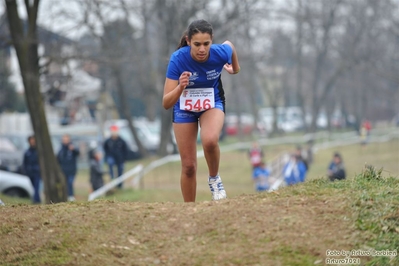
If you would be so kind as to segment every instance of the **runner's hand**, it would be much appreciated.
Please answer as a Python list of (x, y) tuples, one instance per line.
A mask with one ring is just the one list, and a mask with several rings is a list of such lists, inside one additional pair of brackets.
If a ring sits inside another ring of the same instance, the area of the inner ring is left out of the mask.
[(224, 66), (224, 69), (230, 74), (234, 74), (234, 72), (233, 68), (231, 64), (226, 63)]
[(179, 83), (181, 88), (182, 88), (182, 90), (186, 88), (189, 84), (189, 77), (191, 76), (191, 72), (185, 71), (181, 74), (181, 75), (179, 79)]

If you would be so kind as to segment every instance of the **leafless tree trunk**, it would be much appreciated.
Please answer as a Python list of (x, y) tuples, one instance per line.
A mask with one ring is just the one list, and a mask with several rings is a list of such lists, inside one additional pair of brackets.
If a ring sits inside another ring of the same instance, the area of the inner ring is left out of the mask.
[(30, 1), (25, 0), (25, 5), (28, 16), (27, 23), (27, 32), (25, 33), (23, 23), (19, 16), (17, 0), (6, 0), (7, 14), (12, 41), (16, 51), (22, 76), (25, 92), (26, 101), (30, 114), (32, 124), (36, 139), (41, 171), (41, 176), (44, 183), (44, 190), (46, 199), (46, 203), (57, 203), (66, 201), (67, 197), (67, 192), (65, 184), (65, 178), (61, 170), (55, 157), (50, 137), (41, 93), (40, 92), (38, 56), (37, 19), (39, 4), (39, 0)]
[(115, 79), (116, 83), (117, 92), (120, 99), (121, 109), (123, 115), (127, 121), (128, 123), (129, 130), (130, 130), (137, 145), (139, 152), (142, 157), (144, 157), (148, 156), (148, 153), (146, 149), (141, 142), (141, 141), (138, 136), (136, 128), (134, 126), (134, 119), (132, 115), (131, 117), (131, 114), (127, 100), (128, 98), (125, 92), (125, 89), (122, 81), (121, 72), (120, 66), (111, 65), (111, 70)]
[(305, 117), (306, 115), (305, 103), (303, 94), (303, 18), (303, 9), (302, 0), (297, 0), (296, 26), (296, 58), (297, 62), (296, 71), (296, 80), (297, 100), (300, 108), (301, 108), (303, 116), (302, 115), (303, 125), (307, 131), (307, 125)]
[(278, 126), (278, 108), (281, 103), (282, 98), (283, 94), (281, 81), (282, 83), (285, 78), (281, 78), (285, 75), (285, 73), (279, 74), (275, 73), (275, 71), (270, 71), (264, 74), (262, 86), (268, 98), (268, 100), (273, 112), (273, 120), (271, 129), (266, 129), (270, 131), (270, 136), (274, 136), (278, 134), (280, 130)]
[[(258, 115), (258, 107), (257, 100), (260, 94), (259, 92), (258, 80), (258, 70), (256, 66), (255, 52), (253, 48), (253, 39), (250, 34), (252, 24), (251, 23), (251, 15), (250, 5), (252, 4), (247, 1), (243, 2), (245, 10), (244, 25), (245, 47), (247, 51), (247, 58), (248, 62), (246, 71), (247, 75), (247, 80), (246, 78), (245, 86), (248, 91), (249, 95), (250, 106), (250, 110), (254, 118), (253, 128), (257, 129)], [(236, 19), (240, 19), (237, 16)]]

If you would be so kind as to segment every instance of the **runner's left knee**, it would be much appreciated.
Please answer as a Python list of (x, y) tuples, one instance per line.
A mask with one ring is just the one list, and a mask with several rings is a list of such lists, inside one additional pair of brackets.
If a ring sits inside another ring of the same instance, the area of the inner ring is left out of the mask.
[(207, 136), (203, 136), (201, 140), (202, 141), (203, 149), (207, 151), (211, 151), (218, 147), (218, 136), (216, 135), (209, 135)]

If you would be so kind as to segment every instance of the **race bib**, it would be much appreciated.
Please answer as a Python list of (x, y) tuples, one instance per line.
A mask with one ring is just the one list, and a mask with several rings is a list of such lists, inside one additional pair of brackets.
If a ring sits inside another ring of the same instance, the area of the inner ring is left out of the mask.
[(212, 88), (196, 88), (194, 89), (184, 89), (181, 96), (180, 97), (180, 109), (182, 110), (195, 112), (199, 112), (207, 110), (215, 107), (214, 94), (214, 89)]

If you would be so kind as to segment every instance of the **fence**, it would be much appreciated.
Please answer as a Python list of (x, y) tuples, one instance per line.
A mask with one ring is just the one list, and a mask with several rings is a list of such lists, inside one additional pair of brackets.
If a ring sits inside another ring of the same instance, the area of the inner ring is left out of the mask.
[[(340, 133), (331, 133), (323, 131), (312, 134), (306, 134), (302, 136), (286, 137), (271, 139), (261, 139), (257, 141), (261, 146), (266, 146), (286, 144), (301, 144), (312, 140), (316, 143), (312, 150), (315, 154), (318, 150), (359, 143), (361, 141), (356, 131)], [(132, 182), (133, 188), (143, 188), (143, 178), (149, 173), (155, 169), (163, 165), (181, 160), (179, 155), (170, 155), (152, 162), (143, 169), (140, 174), (135, 176)], [(284, 153), (269, 162), (273, 176), (276, 180), (271, 187), (270, 191), (275, 190), (284, 185), (284, 179), (282, 174), (282, 170), (289, 157), (287, 153)], [(390, 139), (399, 137), (399, 128), (384, 128), (382, 129), (374, 129), (372, 132), (372, 137), (370, 138), (370, 142), (378, 142), (389, 141)], [(240, 142), (220, 147), (221, 153), (239, 150), (245, 150), (250, 148), (253, 142)], [(197, 157), (200, 158), (204, 157), (203, 150), (197, 152)]]
[(117, 178), (108, 183), (102, 187), (91, 193), (88, 198), (88, 201), (91, 201), (103, 195), (110, 190), (114, 188), (120, 184), (133, 176), (137, 175), (143, 170), (143, 166), (140, 164), (135, 167)]
[[(327, 138), (331, 138), (335, 139), (344, 136), (355, 136), (356, 132), (342, 133), (339, 136), (335, 134), (331, 134), (327, 132), (318, 132), (313, 134), (306, 134), (303, 136), (285, 137), (270, 139), (259, 139), (257, 142), (262, 146), (267, 146), (285, 144), (297, 144), (306, 142), (312, 139), (312, 140), (316, 141)], [(149, 173), (155, 169), (163, 165), (174, 162), (180, 161), (180, 155), (169, 155), (158, 160), (151, 162), (148, 166), (144, 167), (142, 172), (134, 178), (132, 184), (134, 188), (143, 188), (143, 178)], [(220, 150), (222, 154), (223, 153), (238, 150), (248, 150), (252, 146), (252, 142), (239, 142), (224, 146), (221, 146)], [(275, 165), (276, 169), (276, 174), (283, 167), (281, 158), (274, 159), (280, 162)], [(203, 150), (197, 152), (197, 158), (205, 157), (204, 156)], [(275, 164), (273, 160), (269, 163)], [(279, 175), (278, 179), (282, 178)]]

